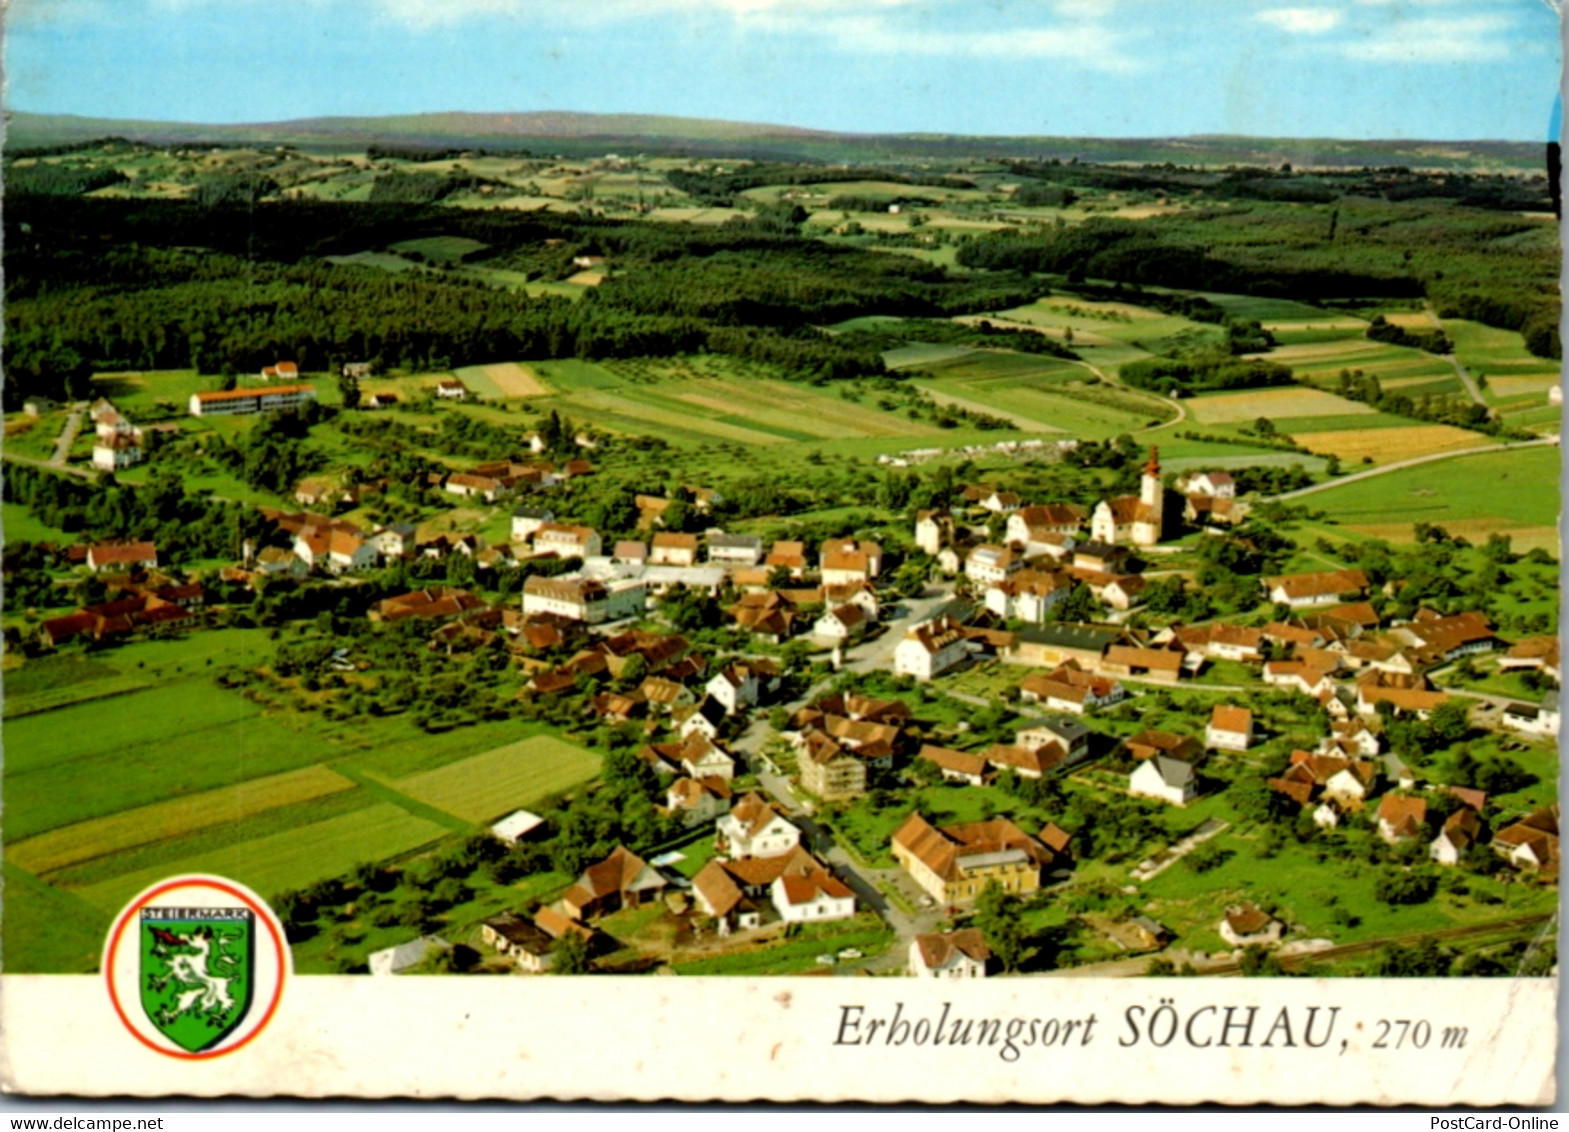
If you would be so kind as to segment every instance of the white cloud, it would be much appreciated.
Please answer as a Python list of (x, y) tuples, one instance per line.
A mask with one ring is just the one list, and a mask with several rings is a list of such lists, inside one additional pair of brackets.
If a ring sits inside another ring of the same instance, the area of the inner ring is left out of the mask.
[(1343, 14), (1339, 9), (1322, 8), (1288, 7), (1263, 10), (1257, 13), (1255, 17), (1258, 21), (1270, 24), (1284, 31), (1295, 34), (1321, 35), (1337, 27), (1343, 21)]
[(1502, 34), (1512, 26), (1512, 21), (1501, 16), (1473, 16), (1452, 18), (1421, 17), (1402, 20), (1380, 27), (1377, 33), (1342, 44), (1341, 53), (1350, 59), (1367, 62), (1446, 63), (1506, 59), (1511, 53), (1511, 44)]

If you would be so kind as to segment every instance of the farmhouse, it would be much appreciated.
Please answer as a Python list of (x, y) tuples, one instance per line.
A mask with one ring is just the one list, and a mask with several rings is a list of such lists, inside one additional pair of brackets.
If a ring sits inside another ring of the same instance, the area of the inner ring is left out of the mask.
[(582, 921), (627, 907), (636, 906), (657, 898), (668, 885), (663, 876), (639, 857), (622, 846), (618, 846), (608, 857), (586, 869), (562, 898), (563, 910), (574, 919)]
[(260, 376), (264, 379), (275, 379), (291, 381), (297, 381), (299, 377), (299, 369), (297, 363), (290, 361), (279, 361), (275, 365), (263, 367), (260, 372)]
[(1378, 834), (1387, 842), (1393, 844), (1422, 833), (1426, 827), (1427, 801), (1419, 797), (1397, 794), (1388, 794), (1383, 797), (1377, 811)]
[(853, 894), (847, 886), (826, 870), (819, 867), (801, 874), (781, 876), (774, 881), (770, 890), (772, 903), (783, 921), (787, 923), (814, 922), (845, 919), (855, 915), (855, 903)]
[(953, 517), (949, 512), (940, 510), (922, 510), (917, 512), (914, 534), (915, 545), (925, 554), (935, 557), (947, 542), (951, 541), (954, 531)]
[(1536, 811), (1499, 831), (1492, 841), (1493, 849), (1518, 867), (1556, 872), (1559, 864), (1560, 806), (1555, 804), (1550, 807)]
[(127, 570), (155, 569), (158, 565), (158, 554), (155, 546), (152, 542), (141, 541), (135, 542), (98, 544), (88, 548), (86, 555), (87, 566), (95, 573), (106, 569)]
[(1363, 597), (1368, 587), (1367, 577), (1361, 570), (1339, 570), (1322, 572), (1268, 577), (1263, 580), (1269, 601), (1297, 608), (1339, 604), (1349, 597)]
[(763, 557), (762, 544), (759, 535), (730, 534), (717, 530), (710, 530), (705, 537), (707, 561), (716, 565), (745, 568), (756, 567)]
[(1053, 624), (1040, 627), (1027, 627), (1017, 633), (1014, 644), (1002, 652), (1002, 659), (1010, 663), (1039, 667), (1058, 668), (1071, 661), (1086, 670), (1099, 669), (1105, 650), (1111, 645), (1124, 639), (1122, 631), (1083, 624)]
[(1505, 727), (1528, 734), (1555, 737), (1560, 733), (1560, 716), (1557, 692), (1550, 692), (1539, 704), (1533, 705), (1511, 702), (1502, 709), (1500, 719)]
[(1225, 941), (1235, 947), (1244, 947), (1256, 945), (1268, 946), (1278, 942), (1284, 930), (1284, 924), (1251, 902), (1227, 906), (1225, 915), (1217, 927), (1218, 932)]
[(1084, 523), (1085, 515), (1079, 508), (1068, 504), (1029, 505), (1009, 515), (1005, 532), (1007, 542), (1025, 545), (1027, 554), (1033, 550), (1033, 544), (1044, 546), (1060, 545), (1056, 540), (1062, 536), (1078, 534)]
[(1103, 671), (1109, 674), (1165, 683), (1177, 683), (1182, 675), (1185, 655), (1183, 651), (1114, 645), (1107, 648), (1101, 667)]
[(1483, 833), (1483, 823), (1478, 814), (1472, 808), (1462, 808), (1454, 812), (1444, 822), (1440, 832), (1429, 847), (1429, 856), (1437, 864), (1451, 866), (1458, 864), (1463, 854), (1480, 841)]
[(1124, 742), (1127, 751), (1135, 760), (1144, 761), (1161, 755), (1193, 762), (1202, 757), (1203, 747), (1197, 740), (1162, 731), (1147, 729), (1127, 738)]
[(965, 783), (978, 786), (983, 785), (989, 776), (988, 759), (984, 756), (929, 744), (925, 744), (918, 753), (916, 758), (933, 763), (940, 771), (945, 781)]
[(814, 624), (812, 630), (813, 635), (823, 640), (841, 644), (853, 641), (864, 635), (869, 627), (871, 621), (861, 606), (849, 604), (826, 611)]
[(470, 391), (462, 381), (456, 378), (446, 378), (438, 381), (435, 386), (435, 393), (438, 398), (450, 400), (463, 401), (469, 397)]
[(1090, 754), (1090, 737), (1093, 733), (1090, 728), (1077, 719), (1066, 716), (1056, 716), (1033, 722), (1015, 733), (1015, 743), (1022, 747), (1037, 748), (1053, 743), (1059, 744), (1067, 753), (1068, 762), (1076, 762)]
[(984, 585), (998, 583), (1023, 567), (1023, 561), (1010, 548), (983, 543), (970, 550), (965, 560), (965, 575), (973, 581)]
[(1063, 573), (1050, 573), (1032, 569), (1024, 569), (990, 585), (985, 592), (985, 608), (1005, 620), (1020, 620), (1036, 625), (1046, 625), (1048, 612), (1072, 591), (1073, 580)]
[(374, 544), (337, 525), (327, 528), (309, 526), (302, 528), (294, 540), (294, 554), (311, 569), (321, 569), (334, 575), (374, 568), (379, 558)]
[(914, 977), (927, 978), (985, 978), (991, 953), (980, 930), (975, 928), (966, 928), (950, 932), (917, 935), (910, 943), (908, 973)]
[(192, 393), (189, 403), (189, 411), (192, 416), (240, 415), (296, 409), (316, 399), (315, 388), (307, 384), (246, 390), (237, 390)]
[(519, 969), (531, 973), (545, 973), (551, 969), (557, 940), (532, 921), (511, 912), (504, 912), (481, 922), (481, 937), (483, 941), (499, 953), (512, 959)]
[(912, 813), (892, 836), (892, 853), (914, 881), (942, 905), (971, 904), (990, 881), (995, 881), (1007, 892), (1023, 896), (1039, 889), (1041, 869), (1053, 863), (1054, 853), (1006, 818), (935, 828), (918, 813)]
[(804, 574), (807, 567), (804, 542), (795, 540), (780, 540), (775, 542), (764, 561), (764, 565), (771, 570), (781, 568), (787, 570), (791, 577), (798, 578)]

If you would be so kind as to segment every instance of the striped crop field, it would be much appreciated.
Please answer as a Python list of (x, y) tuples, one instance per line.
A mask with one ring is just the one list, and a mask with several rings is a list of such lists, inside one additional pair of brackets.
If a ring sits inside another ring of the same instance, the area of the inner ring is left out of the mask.
[(380, 861), (405, 853), (449, 834), (449, 828), (416, 816), (388, 802), (324, 821), (240, 843), (187, 860), (159, 864), (73, 891), (89, 903), (109, 911), (117, 910), (134, 894), (163, 877), (186, 872), (206, 872), (232, 878), (265, 895), (300, 888), (322, 879), (347, 873), (362, 863)]
[(6, 846), (6, 856), (20, 867), (36, 874), (42, 874), (145, 844), (179, 836), (353, 788), (354, 783), (323, 766), (312, 766), (137, 808), (53, 830)]
[(492, 821), (511, 811), (533, 805), (552, 794), (568, 789), (592, 778), (599, 770), (600, 756), (553, 736), (535, 736), (432, 770), (398, 780), (393, 785), (406, 795), (470, 822)]
[(1256, 390), (1200, 397), (1185, 403), (1189, 414), (1201, 424), (1232, 423), (1266, 417), (1273, 420), (1286, 418), (1372, 414), (1376, 411), (1366, 404), (1349, 400), (1316, 388), (1298, 386)]

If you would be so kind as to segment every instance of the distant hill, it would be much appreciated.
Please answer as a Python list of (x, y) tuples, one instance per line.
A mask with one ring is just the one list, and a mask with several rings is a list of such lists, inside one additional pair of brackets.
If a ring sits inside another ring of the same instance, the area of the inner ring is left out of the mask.
[(1106, 162), (1195, 165), (1391, 166), (1449, 169), (1536, 170), (1544, 167), (1544, 147), (1530, 142), (1482, 141), (1287, 139), (1217, 135), (1143, 139), (973, 136), (919, 133), (886, 135), (839, 133), (784, 126), (652, 115), (539, 111), (508, 113), (447, 112), (373, 117), (321, 117), (280, 122), (224, 125), (87, 118), (14, 111), (8, 114), (7, 147), (53, 146), (112, 136), (157, 144), (271, 144), (313, 149), (362, 149), (369, 144), (529, 150), (578, 156), (608, 152), (822, 161), (856, 161), (1021, 157)]

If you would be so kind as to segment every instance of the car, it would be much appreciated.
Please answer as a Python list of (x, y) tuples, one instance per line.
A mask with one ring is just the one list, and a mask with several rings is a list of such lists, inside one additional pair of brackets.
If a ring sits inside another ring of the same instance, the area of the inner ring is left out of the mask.
[(816, 956), (816, 964), (824, 966), (832, 966), (837, 964), (837, 959), (833, 954), (825, 953)]
[(855, 960), (863, 958), (863, 952), (855, 948), (846, 948), (837, 953), (838, 960)]

